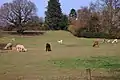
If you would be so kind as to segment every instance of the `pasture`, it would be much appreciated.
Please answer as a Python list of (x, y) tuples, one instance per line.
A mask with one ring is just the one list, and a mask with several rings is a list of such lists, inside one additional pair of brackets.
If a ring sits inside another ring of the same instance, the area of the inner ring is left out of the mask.
[[(85, 77), (85, 70), (86, 68), (90, 68), (92, 69), (92, 73), (93, 79), (91, 80), (119, 80), (120, 78), (119, 67), (120, 69), (120, 39), (118, 43), (118, 44), (115, 45), (110, 43), (102, 43), (102, 39), (100, 39), (100, 46), (101, 47), (97, 48), (92, 47), (93, 41), (96, 39), (88, 38), (80, 38), (74, 37), (71, 33), (63, 31), (48, 31), (42, 35), (36, 36), (26, 36), (8, 35), (8, 34), (3, 37), (0, 38), (0, 42), (2, 43), (6, 43), (10, 41), (10, 39), (14, 38), (17, 40), (16, 41), (12, 43), (17, 44), (22, 44), (29, 50), (26, 52), (20, 52), (20, 53), (16, 51), (1, 51), (0, 56), (0, 80), (86, 80)], [(45, 45), (47, 42), (51, 44), (52, 48), (52, 52), (46, 52), (45, 49)], [(63, 44), (58, 44), (57, 40), (61, 40), (62, 39), (63, 40)]]

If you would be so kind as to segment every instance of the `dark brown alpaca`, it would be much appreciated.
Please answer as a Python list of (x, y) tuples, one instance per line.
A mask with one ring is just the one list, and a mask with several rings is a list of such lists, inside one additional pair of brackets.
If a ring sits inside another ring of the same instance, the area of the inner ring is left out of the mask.
[(49, 51), (51, 51), (51, 45), (48, 43), (46, 43), (46, 52)]

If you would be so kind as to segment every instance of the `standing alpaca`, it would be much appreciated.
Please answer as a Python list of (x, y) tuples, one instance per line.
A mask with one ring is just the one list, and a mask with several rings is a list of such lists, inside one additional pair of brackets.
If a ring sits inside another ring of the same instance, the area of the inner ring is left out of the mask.
[(48, 43), (46, 43), (46, 52), (49, 51), (53, 51), (51, 49), (51, 45)]
[(63, 43), (63, 40), (59, 40), (58, 43), (61, 44)]

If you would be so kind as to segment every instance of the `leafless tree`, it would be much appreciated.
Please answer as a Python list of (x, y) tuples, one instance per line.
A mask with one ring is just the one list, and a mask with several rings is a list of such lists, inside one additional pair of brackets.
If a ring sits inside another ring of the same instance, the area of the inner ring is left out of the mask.
[(32, 2), (29, 0), (13, 0), (13, 2), (9, 3), (5, 3), (1, 6), (0, 11), (0, 20), (6, 22), (8, 24), (13, 26), (17, 28), (18, 32), (23, 32), (24, 30), (24, 25), (26, 24), (31, 20), (32, 16), (36, 15), (36, 5)]
[(103, 21), (106, 21), (108, 26), (107, 29), (111, 35), (112, 34), (114, 33), (114, 35), (116, 31), (117, 33), (118, 28), (120, 25), (120, 0), (102, 0), (100, 1), (104, 4), (101, 5), (104, 5), (103, 14), (103, 19), (104, 17)]

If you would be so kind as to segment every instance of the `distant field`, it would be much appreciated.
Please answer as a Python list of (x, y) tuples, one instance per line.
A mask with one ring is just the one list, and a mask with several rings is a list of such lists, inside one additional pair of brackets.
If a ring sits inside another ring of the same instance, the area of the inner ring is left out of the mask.
[[(13, 43), (16, 44), (24, 44), (24, 45), (28, 50), (28, 52), (20, 53), (13, 51), (7, 52), (9, 51), (1, 51), (4, 53), (0, 53), (0, 80), (87, 80), (83, 78), (85, 77), (85, 69), (87, 68), (91, 68), (92, 70), (93, 80), (119, 80), (120, 78), (117, 76), (120, 76), (119, 70), (120, 66), (120, 39), (118, 44), (114, 45), (115, 44), (106, 43), (102, 44), (102, 39), (100, 39), (100, 47), (98, 48), (94, 48), (92, 47), (93, 41), (96, 39), (90, 38), (80, 38), (74, 37), (71, 33), (63, 31), (48, 31), (42, 35), (36, 36), (26, 36), (8, 35), (4, 35), (4, 37), (0, 38), (0, 43), (5, 43), (9, 42), (13, 37), (17, 40)], [(45, 49), (45, 43), (47, 43), (47, 42), (51, 43), (52, 47), (52, 52), (50, 52), (46, 53), (44, 49)], [(57, 43), (57, 40), (59, 40), (61, 39), (63, 40), (63, 44), (61, 45)], [(114, 75), (114, 70), (116, 71)]]

